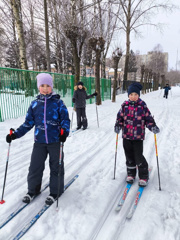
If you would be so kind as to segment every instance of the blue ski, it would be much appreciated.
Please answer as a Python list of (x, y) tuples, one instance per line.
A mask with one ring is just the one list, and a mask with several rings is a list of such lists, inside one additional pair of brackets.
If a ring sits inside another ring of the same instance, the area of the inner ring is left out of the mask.
[[(43, 214), (50, 206), (51, 206), (53, 205), (48, 205), (44, 204), (44, 205), (40, 211), (36, 214), (30, 222), (25, 225), (23, 229), (19, 232), (15, 238), (12, 239), (14, 240), (19, 240), (35, 223)], [(68, 189), (67, 188), (78, 178), (78, 175), (74, 176), (64, 187), (64, 191)]]
[[(145, 187), (143, 187), (139, 186), (135, 199), (135, 200), (132, 206), (129, 211), (128, 215), (126, 217), (127, 219), (131, 219), (135, 211), (140, 200)], [(151, 173), (152, 169), (152, 168), (153, 167), (149, 168), (149, 173)]]
[[(36, 198), (39, 196), (40, 196), (40, 194), (34, 197), (34, 199), (29, 203), (22, 203), (20, 207), (19, 207), (8, 216), (4, 222), (0, 224), (0, 229), (2, 228), (10, 221), (19, 213), (25, 208)], [(49, 182), (48, 185), (47, 183), (41, 191), (42, 192), (49, 186)]]
[(131, 219), (137, 207), (139, 201), (141, 197), (144, 190), (144, 187), (139, 187), (138, 189), (134, 203), (128, 214), (126, 218), (129, 219)]
[(127, 184), (123, 193), (121, 197), (115, 210), (118, 212), (120, 211), (124, 203), (127, 196), (132, 185), (133, 184), (128, 183)]

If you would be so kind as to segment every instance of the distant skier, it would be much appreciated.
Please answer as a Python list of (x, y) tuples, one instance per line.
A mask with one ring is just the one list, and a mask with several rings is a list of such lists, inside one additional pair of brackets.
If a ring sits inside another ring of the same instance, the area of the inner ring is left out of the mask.
[(128, 90), (128, 94), (129, 100), (125, 101), (121, 106), (121, 108), (118, 113), (115, 125), (114, 130), (118, 135), (122, 128), (123, 145), (126, 158), (127, 174), (126, 182), (131, 183), (131, 185), (134, 181), (136, 176), (136, 165), (138, 168), (139, 182), (139, 186), (146, 187), (149, 177), (148, 168), (148, 164), (143, 154), (143, 141), (145, 138), (145, 127), (146, 127), (155, 134), (159, 133), (160, 131), (155, 122), (145, 102), (139, 98), (142, 87), (140, 83), (134, 82), (129, 86)]
[(171, 90), (171, 88), (169, 86), (169, 84), (165, 84), (167, 85), (163, 88), (164, 90), (164, 96), (167, 100), (168, 97), (168, 93), (170, 89)]
[(49, 154), (50, 178), (50, 195), (46, 199), (46, 204), (50, 205), (54, 202), (57, 197), (58, 191), (58, 186), (59, 184), (59, 196), (63, 193), (64, 189), (64, 164), (62, 160), (60, 167), (60, 180), (58, 184), (59, 162), (60, 148), (60, 142), (65, 142), (66, 138), (69, 134), (70, 122), (67, 108), (64, 104), (59, 95), (54, 92), (52, 92), (53, 88), (53, 79), (51, 75), (47, 73), (41, 73), (37, 75), (37, 86), (40, 93), (34, 101), (32, 101), (26, 116), (25, 121), (12, 135), (8, 134), (6, 137), (6, 141), (9, 143), (14, 140), (23, 136), (35, 126), (34, 137), (35, 142), (33, 148), (27, 181), (28, 181), (28, 193), (24, 197), (22, 201), (26, 203), (31, 202), (34, 197), (40, 193), (41, 186), (44, 168), (45, 168), (45, 160)]
[(84, 82), (78, 82), (77, 86), (74, 87), (74, 92), (72, 100), (75, 105), (76, 112), (77, 116), (77, 130), (82, 128), (81, 127), (83, 126), (83, 130), (87, 129), (88, 124), (86, 114), (86, 99), (89, 99), (93, 97), (98, 95), (97, 92), (94, 93), (90, 95), (87, 95), (86, 89), (83, 83)]

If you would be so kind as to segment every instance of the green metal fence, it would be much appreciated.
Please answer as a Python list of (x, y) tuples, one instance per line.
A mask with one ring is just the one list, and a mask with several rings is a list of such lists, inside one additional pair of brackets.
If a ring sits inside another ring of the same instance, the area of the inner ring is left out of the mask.
[[(0, 122), (8, 119), (20, 117), (25, 115), (32, 100), (34, 100), (38, 92), (37, 86), (36, 77), (40, 72), (25, 70), (6, 68), (0, 68)], [(56, 73), (49, 73), (52, 75), (54, 82), (54, 88), (53, 90), (57, 93), (61, 95), (61, 98), (65, 103), (67, 107), (72, 106), (72, 98), (74, 90), (74, 75), (68, 75)], [(101, 95), (102, 101), (109, 99), (111, 99), (111, 81), (108, 79), (101, 79)], [(92, 77), (81, 77), (80, 81), (83, 81), (87, 89), (87, 94), (92, 94), (95, 90), (95, 79)], [(92, 103), (96, 100), (93, 98), (88, 100), (87, 99), (87, 103)]]

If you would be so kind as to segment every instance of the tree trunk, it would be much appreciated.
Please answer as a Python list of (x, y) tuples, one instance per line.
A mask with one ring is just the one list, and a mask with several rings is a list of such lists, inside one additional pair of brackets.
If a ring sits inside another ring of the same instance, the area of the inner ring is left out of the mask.
[(112, 102), (115, 102), (116, 101), (116, 97), (117, 81), (117, 77), (118, 73), (117, 75), (118, 70), (118, 66), (120, 59), (122, 55), (122, 51), (118, 48), (113, 52), (112, 60), (113, 58), (113, 63), (114, 67), (113, 65), (114, 71), (114, 78), (113, 89)]
[(106, 68), (105, 70), (106, 66), (106, 60), (105, 62), (106, 56), (104, 55), (104, 51), (103, 53), (101, 67), (101, 77), (105, 79), (106, 77)]
[(124, 79), (123, 86), (123, 90), (127, 90), (127, 82), (128, 78), (127, 80), (128, 74), (129, 59), (130, 45), (130, 31), (127, 31), (126, 34), (126, 52), (125, 63), (124, 72), (124, 76), (123, 81)]
[(147, 91), (147, 84), (148, 74), (148, 70), (146, 67), (145, 72), (144, 82), (143, 93), (146, 93)]
[(130, 46), (130, 35), (131, 29), (130, 25), (131, 21), (131, 0), (129, 0), (127, 11), (126, 18), (127, 25), (126, 28), (126, 52), (125, 63), (124, 72), (124, 76), (123, 81), (124, 79), (123, 86), (123, 90), (126, 90), (127, 88), (127, 84), (128, 70), (129, 62)]
[(73, 57), (74, 66), (75, 74), (74, 72), (75, 77), (74, 80), (74, 84), (77, 84), (80, 80), (80, 60), (81, 60), (79, 56), (78, 55), (78, 50), (76, 45), (77, 43), (76, 44), (76, 39), (73, 40), (72, 38), (71, 42), (73, 47), (72, 49)]
[(117, 66), (114, 70), (114, 77), (113, 90), (112, 98), (112, 102), (115, 102), (116, 100), (116, 95), (117, 81)]
[(161, 75), (161, 80), (162, 78), (161, 85), (161, 90), (165, 85), (165, 75), (163, 75), (165, 74)]
[(21, 68), (19, 57), (20, 57), (19, 51), (19, 47), (18, 44), (19, 46), (16, 35), (16, 30), (15, 25), (16, 25), (14, 16), (12, 7), (11, 9), (12, 22), (13, 36), (13, 41), (15, 45), (14, 47), (15, 51), (15, 56), (16, 54), (15, 60), (16, 62), (15, 63), (18, 68)]
[(47, 2), (48, 1), (44, 0), (44, 9), (45, 25), (45, 32), (46, 46), (46, 50), (47, 66), (47, 71), (50, 72), (51, 72), (50, 61), (50, 54), (49, 39), (49, 34), (48, 19), (47, 6)]
[(20, 63), (21, 69), (25, 69), (27, 70), (28, 68), (26, 56), (26, 51), (24, 35), (23, 26), (22, 18), (21, 14), (21, 10), (20, 1), (17, 2), (16, 0), (11, 0), (11, 5), (13, 12), (13, 14), (15, 18), (15, 22), (17, 30), (18, 37), (19, 43), (19, 47)]
[(97, 105), (101, 105), (102, 104), (101, 100), (100, 87), (100, 64), (101, 52), (96, 52), (96, 56), (95, 69), (95, 75), (96, 91), (99, 93), (96, 98), (96, 103)]
[(32, 47), (31, 62), (32, 61), (33, 70), (36, 70), (37, 72), (37, 63), (36, 59), (37, 59), (36, 55), (36, 51), (35, 36), (35, 29), (34, 20), (34, 16), (33, 7), (31, 2), (29, 2), (30, 14), (30, 20), (31, 20), (30, 22), (31, 26), (30, 24), (31, 28), (30, 31), (31, 35)]

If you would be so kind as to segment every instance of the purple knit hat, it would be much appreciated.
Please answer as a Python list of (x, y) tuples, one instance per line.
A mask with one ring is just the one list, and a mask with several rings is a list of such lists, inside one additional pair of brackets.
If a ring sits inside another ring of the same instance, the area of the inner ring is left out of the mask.
[(53, 90), (53, 79), (51, 75), (47, 73), (41, 73), (36, 76), (37, 80), (37, 86), (39, 90), (39, 88), (42, 84), (46, 84), (49, 85)]

